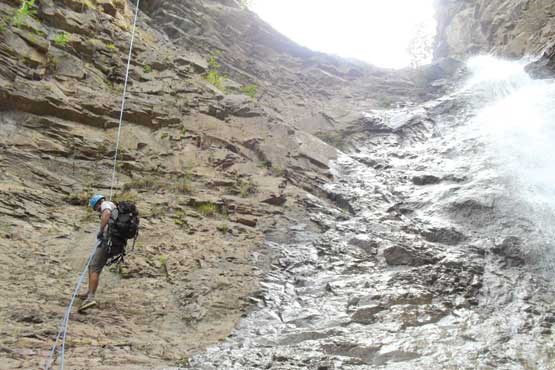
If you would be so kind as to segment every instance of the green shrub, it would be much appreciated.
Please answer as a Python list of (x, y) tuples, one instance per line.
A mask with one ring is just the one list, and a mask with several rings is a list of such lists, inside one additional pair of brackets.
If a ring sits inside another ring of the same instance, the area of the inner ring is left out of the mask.
[(56, 45), (60, 47), (63, 47), (68, 44), (67, 43), (69, 39), (69, 34), (65, 32), (63, 32), (55, 36), (54, 40), (53, 40)]
[(217, 226), (217, 230), (223, 233), (223, 234), (227, 234), (229, 230), (229, 224), (227, 221), (221, 224), (222, 225)]
[(239, 180), (238, 185), (239, 195), (244, 198), (248, 197), (250, 195), (256, 194), (258, 190), (258, 186), (250, 179), (246, 181), (242, 180)]
[(143, 68), (144, 73), (151, 73), (153, 70), (151, 66), (149, 65), (144, 65)]
[(5, 18), (0, 18), (0, 34), (6, 32), (8, 25), (9, 25), (9, 21), (6, 21)]
[(182, 357), (176, 364), (177, 367), (183, 367), (183, 368), (188, 366), (189, 362), (189, 358), (187, 357)]
[(16, 12), (13, 18), (12, 22), (15, 27), (19, 27), (26, 21), (28, 16), (35, 16), (37, 12), (35, 1), (37, 0), (21, 0), (21, 6)]
[(201, 214), (204, 216), (212, 216), (218, 213), (218, 208), (215, 204), (209, 203), (201, 203), (196, 205), (196, 210)]
[(168, 268), (168, 256), (163, 254), (159, 256), (160, 269), (161, 268), (165, 276), (168, 281), (170, 280), (170, 276)]
[(71, 193), (67, 195), (63, 198), (64, 201), (72, 205), (78, 205), (82, 206), (88, 204), (89, 196), (89, 192), (85, 191), (80, 191), (82, 192)]
[(270, 169), (272, 167), (272, 163), (271, 162), (266, 160), (267, 161), (261, 161), (257, 166), (258, 168), (265, 169)]
[(253, 99), (255, 99), (257, 94), (257, 86), (253, 84), (249, 84), (242, 87), (241, 86), (241, 91), (246, 95), (252, 98)]
[(109, 50), (114, 51), (117, 49), (116, 45), (112, 43), (107, 44), (106, 46)]
[(191, 179), (186, 176), (184, 176), (181, 180), (176, 186), (176, 190), (181, 193), (185, 194), (189, 194), (192, 193), (192, 186), (190, 180)]
[(207, 75), (205, 77), (206, 80), (211, 84), (220, 90), (224, 91), (224, 83), (225, 79), (218, 71), (210, 70), (212, 71), (208, 71)]
[(224, 88), (225, 77), (221, 74), (219, 70), (221, 67), (217, 59), (218, 53), (214, 53), (210, 58), (208, 62), (208, 70), (204, 78), (211, 84), (219, 90), (224, 91), (225, 87)]
[(182, 211), (176, 211), (174, 217), (173, 215), (174, 222), (176, 225), (181, 226), (186, 228), (190, 226), (189, 225), (187, 221), (187, 215)]
[(164, 182), (157, 178), (150, 176), (144, 176), (133, 179), (129, 182), (124, 185), (122, 190), (125, 192), (132, 190), (158, 190), (164, 187)]
[(138, 193), (135, 191), (131, 190), (127, 190), (127, 191), (116, 192), (113, 197), (114, 202), (118, 202), (125, 201), (135, 203), (138, 201)]
[(284, 176), (286, 172), (284, 168), (278, 166), (272, 165), (271, 167), (271, 171), (274, 175), (278, 177), (282, 177)]
[(344, 134), (338, 131), (323, 131), (315, 133), (316, 138), (317, 137), (328, 144), (341, 150), (345, 149), (346, 145)]

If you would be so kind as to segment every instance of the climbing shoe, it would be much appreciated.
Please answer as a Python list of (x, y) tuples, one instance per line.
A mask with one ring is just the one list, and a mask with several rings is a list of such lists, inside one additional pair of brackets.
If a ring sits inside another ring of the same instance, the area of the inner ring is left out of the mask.
[(97, 302), (93, 299), (86, 299), (81, 305), (78, 310), (78, 312), (82, 312), (97, 305)]

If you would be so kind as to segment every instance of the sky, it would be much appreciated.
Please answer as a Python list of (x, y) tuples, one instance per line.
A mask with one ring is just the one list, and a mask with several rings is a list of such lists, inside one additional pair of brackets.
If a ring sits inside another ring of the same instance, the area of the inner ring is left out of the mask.
[(410, 65), (410, 57), (406, 49), (417, 25), (424, 23), (431, 33), (435, 27), (433, 4), (433, 0), (251, 0), (250, 8), (277, 30), (299, 44), (314, 50), (362, 60), (381, 67), (401, 68)]

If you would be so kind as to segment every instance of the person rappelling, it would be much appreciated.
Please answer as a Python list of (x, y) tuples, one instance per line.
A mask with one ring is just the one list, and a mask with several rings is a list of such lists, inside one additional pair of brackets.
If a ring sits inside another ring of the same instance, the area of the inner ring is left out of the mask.
[(136, 239), (138, 235), (138, 228), (139, 224), (138, 211), (134, 204), (127, 202), (121, 202), (117, 204), (111, 201), (107, 201), (103, 195), (97, 194), (90, 198), (89, 204), (92, 209), (100, 214), (100, 226), (97, 236), (97, 246), (89, 266), (89, 273), (88, 292), (80, 296), (83, 301), (78, 311), (82, 312), (97, 305), (95, 296), (99, 283), (100, 274), (104, 267), (111, 264), (122, 262), (126, 253), (125, 249), (128, 239)]

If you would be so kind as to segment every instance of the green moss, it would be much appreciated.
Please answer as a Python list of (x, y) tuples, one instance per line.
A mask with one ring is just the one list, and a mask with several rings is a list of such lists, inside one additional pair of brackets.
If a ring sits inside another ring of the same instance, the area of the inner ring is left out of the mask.
[(111, 50), (112, 51), (118, 50), (117, 49), (116, 45), (112, 43), (107, 43), (109, 44), (106, 44), (107, 49)]
[(56, 35), (53, 41), (57, 46), (62, 47), (66, 46), (70, 36), (71, 35), (65, 32), (63, 32), (57, 35)]
[(241, 86), (241, 91), (246, 95), (252, 98), (253, 99), (255, 99), (257, 94), (257, 86), (253, 84), (249, 84), (242, 87)]

